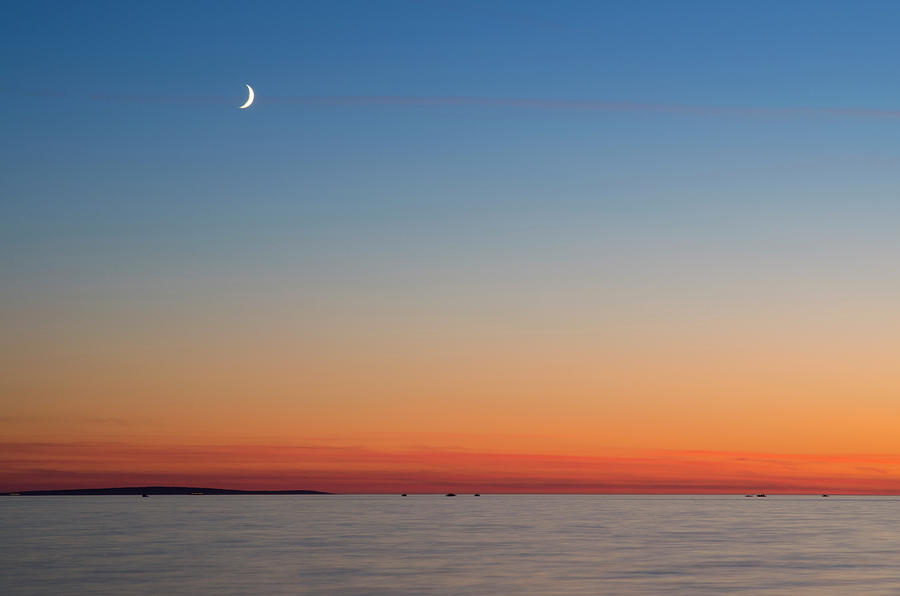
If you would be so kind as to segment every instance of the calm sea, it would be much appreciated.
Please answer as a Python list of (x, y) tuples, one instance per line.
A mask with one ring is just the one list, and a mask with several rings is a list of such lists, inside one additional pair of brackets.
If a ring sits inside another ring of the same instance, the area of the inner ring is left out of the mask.
[(46, 594), (189, 595), (224, 594), (416, 594), (614, 594), (900, 594), (900, 499), (893, 497), (809, 497), (635, 496), (461, 495), (456, 497), (416, 496), (303, 496), (0, 497), (0, 593), (7, 595)]

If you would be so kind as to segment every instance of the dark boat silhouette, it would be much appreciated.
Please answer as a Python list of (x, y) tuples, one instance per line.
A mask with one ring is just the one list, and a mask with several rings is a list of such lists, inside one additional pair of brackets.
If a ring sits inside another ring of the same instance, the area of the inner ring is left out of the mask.
[(757, 494), (756, 497), (767, 497), (767, 495), (765, 494)]
[(444, 496), (450, 497), (454, 497), (457, 495), (454, 493), (448, 493)]
[(407, 493), (403, 493), (399, 496), (403, 497), (407, 497), (408, 496)]
[(149, 495), (147, 494), (142, 494), (141, 497), (145, 498), (149, 498)]

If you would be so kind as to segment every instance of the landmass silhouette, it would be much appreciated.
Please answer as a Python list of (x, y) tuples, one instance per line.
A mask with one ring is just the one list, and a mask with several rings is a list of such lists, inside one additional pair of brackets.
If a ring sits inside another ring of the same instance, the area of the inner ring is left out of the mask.
[(4, 496), (49, 496), (72, 495), (324, 495), (333, 493), (311, 490), (279, 490), (275, 491), (259, 490), (244, 490), (213, 488), (172, 486), (139, 486), (135, 487), (96, 488), (78, 489), (39, 490), (8, 492), (0, 494)]

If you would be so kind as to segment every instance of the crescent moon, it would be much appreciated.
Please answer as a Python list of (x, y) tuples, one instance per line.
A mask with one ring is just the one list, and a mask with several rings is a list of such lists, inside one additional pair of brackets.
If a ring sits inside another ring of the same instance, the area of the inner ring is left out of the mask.
[(249, 107), (253, 103), (255, 95), (253, 89), (248, 83), (246, 86), (249, 93), (247, 101), (243, 105), (239, 106), (240, 109), (244, 109)]

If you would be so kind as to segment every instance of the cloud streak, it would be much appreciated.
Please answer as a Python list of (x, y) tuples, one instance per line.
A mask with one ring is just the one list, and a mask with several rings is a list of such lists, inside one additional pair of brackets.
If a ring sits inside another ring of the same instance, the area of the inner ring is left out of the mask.
[(646, 450), (593, 456), (434, 449), (381, 449), (311, 445), (178, 445), (158, 446), (88, 442), (84, 443), (0, 443), (0, 468), (3, 472), (0, 491), (154, 484), (202, 485), (247, 489), (311, 489), (350, 493), (433, 492), (688, 493), (805, 492), (900, 494), (900, 455), (828, 455)]
[[(666, 103), (515, 97), (384, 95), (315, 95), (289, 96), (267, 95), (263, 90), (258, 92), (255, 103), (259, 107), (270, 105), (323, 106), (332, 107), (422, 107), (493, 108), (502, 109), (677, 114), (701, 116), (778, 117), (834, 117), (900, 119), (900, 109), (886, 109), (847, 107), (818, 107), (812, 106), (780, 107), (725, 106)], [(240, 95), (174, 95), (95, 93), (85, 96), (94, 101), (118, 103), (155, 104), (210, 105), (237, 107), (245, 98)], [(84, 96), (53, 90), (15, 91), (7, 88), (8, 93), (36, 98), (53, 99), (77, 99)]]
[(459, 96), (309, 96), (267, 97), (263, 96), (261, 103), (305, 105), (350, 106), (427, 106), (483, 107), (600, 112), (621, 112), (666, 113), (708, 116), (748, 116), (767, 117), (814, 116), (882, 118), (895, 119), (900, 118), (900, 110), (861, 108), (801, 107), (771, 107), (721, 106), (678, 104), (532, 98)]

